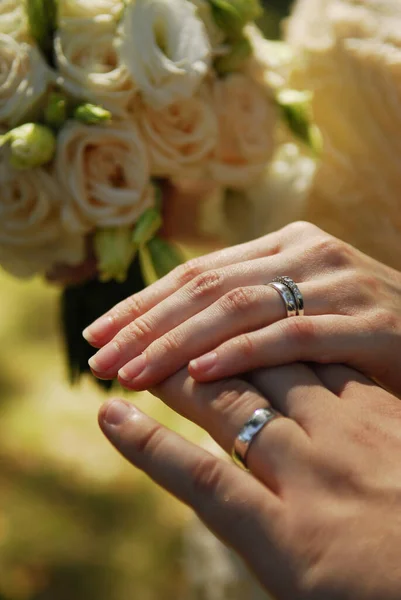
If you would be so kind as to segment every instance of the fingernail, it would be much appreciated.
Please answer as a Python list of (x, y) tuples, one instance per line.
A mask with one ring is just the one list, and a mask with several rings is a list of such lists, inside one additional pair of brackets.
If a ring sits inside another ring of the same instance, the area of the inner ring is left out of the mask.
[(217, 361), (218, 356), (216, 352), (212, 352), (191, 361), (190, 366), (193, 370), (205, 372), (211, 370), (215, 365)]
[(94, 356), (89, 359), (89, 364), (90, 368), (97, 372), (103, 372), (107, 371), (113, 367), (118, 361), (120, 357), (120, 351), (117, 345), (110, 343), (105, 346), (97, 352)]
[(134, 410), (131, 404), (128, 403), (121, 400), (116, 399), (111, 401), (106, 410), (103, 417), (103, 421), (109, 425), (117, 426), (122, 424), (129, 416)]
[(145, 356), (142, 354), (123, 367), (118, 373), (119, 376), (123, 381), (130, 382), (141, 374), (145, 368), (147, 362)]
[(107, 335), (111, 328), (113, 324), (113, 318), (110, 316), (102, 316), (85, 329), (82, 333), (83, 337), (90, 343), (100, 341)]

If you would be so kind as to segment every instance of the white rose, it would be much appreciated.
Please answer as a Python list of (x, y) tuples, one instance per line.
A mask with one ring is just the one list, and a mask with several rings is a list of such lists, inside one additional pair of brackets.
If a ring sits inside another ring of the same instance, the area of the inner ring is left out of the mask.
[(144, 107), (138, 119), (143, 136), (147, 144), (151, 163), (151, 175), (173, 177), (185, 171), (187, 176), (189, 171), (196, 172), (200, 171), (213, 151), (217, 140), (217, 121), (211, 103), (201, 96), (195, 97), (175, 103), (161, 110), (156, 110), (148, 106)]
[(210, 166), (212, 175), (217, 182), (229, 187), (246, 187), (262, 174), (274, 151), (274, 136), (277, 119), (276, 110), (264, 90), (248, 78), (240, 74), (233, 74), (224, 79), (216, 80), (213, 85), (214, 104), (219, 124), (219, 130), (217, 146)]
[(65, 199), (58, 183), (54, 177), (42, 168), (31, 169), (22, 171), (13, 169), (3, 160), (0, 164), (0, 265), (16, 276), (21, 277), (31, 276), (37, 273), (43, 273), (58, 262), (76, 265), (84, 258), (84, 241), (82, 236), (72, 235), (64, 230), (61, 221), (61, 202)]
[(118, 18), (120, 15), (123, 8), (123, 0), (59, 0), (59, 4), (58, 8), (61, 21), (65, 18), (80, 19), (85, 18), (90, 19), (102, 15), (109, 16), (113, 18)]
[(134, 223), (151, 201), (147, 191), (149, 180), (149, 168), (146, 147), (135, 125), (124, 122), (118, 125), (102, 126), (87, 126), (77, 122), (69, 122), (58, 136), (58, 149), (56, 157), (56, 169), (59, 177), (70, 196), (63, 212), (64, 222), (69, 230), (77, 232), (87, 232), (99, 227), (111, 227), (128, 226)]
[(28, 29), (25, 6), (23, 0), (0, 0), (0, 33), (8, 35), (19, 40), (26, 37), (28, 34)]
[(196, 13), (196, 7), (186, 0), (136, 0), (127, 5), (122, 21), (120, 53), (123, 60), (147, 103), (155, 109), (161, 109), (177, 101), (191, 97), (198, 88), (208, 70), (210, 59), (210, 45), (204, 25)]
[(25, 43), (19, 43), (8, 35), (0, 34), (0, 124), (13, 127), (34, 110), (35, 106), (45, 93), (50, 79), (50, 72), (37, 49)]
[(135, 93), (134, 84), (125, 67), (120, 64), (118, 55), (115, 48), (116, 25), (107, 18), (97, 17), (90, 20), (74, 20), (73, 24), (63, 26), (58, 32), (55, 39), (55, 51), (57, 66), (61, 76), (59, 80), (61, 86), (70, 94), (78, 98), (101, 105), (117, 116), (123, 116)]

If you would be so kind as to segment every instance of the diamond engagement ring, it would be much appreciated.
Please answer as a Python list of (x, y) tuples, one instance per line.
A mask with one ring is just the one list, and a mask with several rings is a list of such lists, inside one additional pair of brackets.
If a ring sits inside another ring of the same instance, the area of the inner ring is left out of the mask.
[(296, 304), (296, 316), (304, 316), (304, 301), (303, 296), (299, 289), (298, 285), (288, 276), (279, 276), (275, 278), (274, 277), (273, 282), (280, 283), (284, 285), (289, 289), (293, 296), (295, 300)]

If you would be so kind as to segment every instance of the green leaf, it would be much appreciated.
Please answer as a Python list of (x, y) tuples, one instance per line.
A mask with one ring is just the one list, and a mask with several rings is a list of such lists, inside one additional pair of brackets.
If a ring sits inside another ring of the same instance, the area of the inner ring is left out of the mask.
[(184, 262), (184, 259), (179, 250), (170, 243), (163, 239), (156, 236), (147, 244), (147, 249), (148, 249), (153, 267), (158, 278), (160, 278), (167, 274), (176, 267)]
[(59, 92), (52, 92), (49, 96), (44, 111), (44, 119), (46, 124), (50, 127), (56, 130), (60, 129), (63, 125), (67, 119), (68, 115), (68, 111), (67, 100), (65, 95)]
[(286, 124), (294, 135), (309, 147), (316, 156), (320, 155), (322, 148), (322, 139), (319, 128), (312, 122), (312, 112), (311, 103), (313, 95), (308, 91), (301, 91), (286, 89), (282, 89), (277, 93), (276, 100)]
[(211, 7), (214, 19), (219, 28), (225, 32), (229, 38), (236, 38), (242, 35), (243, 28), (248, 23), (255, 20), (260, 16), (262, 9), (259, 0), (208, 0)]
[(217, 58), (214, 63), (215, 69), (219, 74), (224, 75), (241, 69), (245, 62), (252, 54), (252, 46), (250, 42), (247, 38), (243, 38), (234, 43), (228, 54)]
[(139, 246), (146, 244), (153, 238), (162, 225), (162, 216), (160, 211), (156, 208), (153, 207), (148, 209), (141, 215), (136, 224), (133, 232), (132, 241)]
[(58, 17), (58, 0), (26, 0), (26, 8), (29, 27), (31, 35), (38, 45), (50, 65), (54, 65), (53, 46), (54, 35), (57, 29)]

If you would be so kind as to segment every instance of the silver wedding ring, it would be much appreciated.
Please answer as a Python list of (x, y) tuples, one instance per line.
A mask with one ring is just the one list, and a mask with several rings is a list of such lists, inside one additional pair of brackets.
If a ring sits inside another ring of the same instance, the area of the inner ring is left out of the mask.
[(281, 297), (284, 303), (286, 310), (286, 317), (292, 317), (297, 315), (297, 305), (294, 297), (290, 289), (284, 284), (280, 282), (270, 282), (268, 285), (277, 291)]
[(252, 443), (255, 438), (265, 426), (280, 415), (275, 410), (270, 407), (257, 409), (242, 428), (234, 443), (231, 455), (234, 462), (239, 466), (246, 470), (248, 470), (246, 463), (246, 457)]
[(280, 276), (273, 279), (268, 285), (276, 290), (280, 295), (285, 305), (287, 317), (298, 316), (304, 316), (304, 301), (303, 296), (295, 282), (289, 276)]

